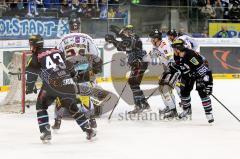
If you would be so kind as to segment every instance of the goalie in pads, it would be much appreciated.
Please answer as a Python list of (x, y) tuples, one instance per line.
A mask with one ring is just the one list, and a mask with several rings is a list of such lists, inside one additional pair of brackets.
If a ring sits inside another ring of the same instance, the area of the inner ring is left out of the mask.
[[(79, 33), (81, 25), (80, 24), (80, 19), (72, 18), (69, 23), (70, 33), (64, 36), (61, 40), (58, 46), (59, 49), (64, 52), (67, 57), (67, 61), (68, 61), (74, 65), (75, 70), (77, 73), (75, 77), (76, 82), (82, 85), (86, 85), (92, 87), (97, 87), (95, 80), (95, 75), (102, 72), (102, 60), (99, 56), (99, 52), (91, 37), (83, 33)], [(99, 105), (94, 104), (94, 99), (87, 96), (75, 96), (78, 102), (78, 106), (80, 110), (88, 116), (89, 116), (90, 120), (91, 127), (96, 128), (97, 124), (95, 118), (96, 115), (101, 115), (102, 111), (100, 113)], [(64, 108), (61, 108), (61, 103), (57, 103), (55, 111), (55, 122), (52, 128), (56, 130), (60, 128), (62, 118), (69, 115), (68, 111), (65, 111)], [(105, 91), (103, 92), (112, 96), (115, 96), (109, 92)]]
[(179, 72), (173, 72), (175, 73), (170, 72), (170, 71), (167, 66), (168, 62), (173, 58), (173, 51), (170, 45), (167, 41), (162, 40), (162, 34), (159, 30), (155, 29), (149, 35), (151, 39), (151, 41), (153, 45), (153, 49), (150, 53), (150, 55), (153, 61), (158, 61), (158, 63), (162, 65), (164, 70), (163, 74), (159, 82), (159, 91), (163, 100), (165, 105), (164, 109), (159, 111), (160, 114), (163, 114), (163, 118), (165, 119), (169, 119), (174, 118), (178, 116), (177, 114), (175, 101), (175, 97), (172, 91), (174, 88), (180, 74)]

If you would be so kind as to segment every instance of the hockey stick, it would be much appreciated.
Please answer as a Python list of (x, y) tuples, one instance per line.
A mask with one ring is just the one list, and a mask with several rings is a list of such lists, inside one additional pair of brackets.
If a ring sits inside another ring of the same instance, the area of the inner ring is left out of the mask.
[(115, 109), (118, 104), (121, 97), (128, 83), (128, 80), (125, 84), (125, 85), (122, 90), (115, 105), (114, 106), (108, 118), (108, 120), (110, 120), (113, 113)]
[(158, 86), (157, 88), (155, 88), (153, 92), (146, 98), (144, 99), (148, 100), (159, 88)]
[(218, 98), (216, 98), (212, 93), (211, 96), (223, 106), (235, 119), (239, 121), (237, 122), (240, 122), (240, 119), (233, 114), (223, 103), (218, 100)]

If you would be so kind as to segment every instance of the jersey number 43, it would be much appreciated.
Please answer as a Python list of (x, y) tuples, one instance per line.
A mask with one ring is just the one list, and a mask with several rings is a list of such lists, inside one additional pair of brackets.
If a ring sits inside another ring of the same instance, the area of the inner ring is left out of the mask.
[[(52, 69), (50, 68), (55, 69), (57, 65), (57, 64), (61, 63), (64, 64), (64, 62), (60, 54), (58, 53), (56, 53), (51, 56), (47, 56), (46, 59), (46, 68), (48, 69)], [(57, 63), (55, 62), (53, 61), (57, 61)]]

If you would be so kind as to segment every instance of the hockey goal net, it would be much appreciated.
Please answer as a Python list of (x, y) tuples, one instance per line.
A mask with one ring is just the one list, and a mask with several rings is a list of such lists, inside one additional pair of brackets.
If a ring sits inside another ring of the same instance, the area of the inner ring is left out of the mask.
[(0, 105), (0, 112), (25, 113), (25, 108), (26, 106), (34, 104), (36, 101), (37, 95), (35, 94), (26, 95), (25, 93), (26, 87), (26, 77), (25, 73), (27, 62), (31, 55), (31, 53), (29, 52), (14, 52), (9, 62), (6, 67), (4, 66), (2, 65), (2, 69), (4, 67), (4, 71), (7, 75), (7, 77), (9, 80), (9, 85), (7, 86), (7, 90), (9, 91), (2, 93), (4, 94), (0, 96), (6, 96), (1, 100)]

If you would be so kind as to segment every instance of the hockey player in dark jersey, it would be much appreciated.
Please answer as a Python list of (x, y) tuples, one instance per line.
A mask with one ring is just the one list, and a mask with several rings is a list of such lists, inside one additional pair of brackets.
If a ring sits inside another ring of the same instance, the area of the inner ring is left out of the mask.
[(133, 93), (133, 97), (135, 106), (134, 110), (133, 110), (127, 113), (132, 114), (143, 112), (141, 111), (145, 110), (150, 109), (150, 107), (145, 97), (143, 92), (140, 88), (140, 86), (144, 73), (148, 67), (148, 63), (143, 61), (143, 57), (146, 55), (146, 51), (143, 50), (142, 46), (142, 42), (139, 37), (134, 32), (133, 27), (132, 25), (128, 25), (123, 28), (118, 32), (116, 30), (112, 29), (112, 31), (116, 33), (116, 35), (122, 39), (122, 41), (119, 41), (115, 39), (113, 35), (107, 34), (105, 37), (106, 42), (112, 43), (117, 49), (119, 51), (126, 51), (126, 53), (128, 57), (128, 63), (131, 68), (130, 78), (129, 76), (128, 83)]
[[(70, 63), (66, 63), (65, 58), (63, 54), (60, 50), (56, 49), (43, 49), (43, 38), (39, 35), (34, 35), (29, 38), (30, 48), (32, 55), (28, 65), (26, 69), (27, 78), (26, 87), (26, 93), (28, 94), (33, 92), (36, 81), (39, 75), (42, 80), (42, 86), (40, 91), (38, 95), (36, 106), (38, 122), (40, 131), (42, 134), (40, 138), (43, 141), (47, 141), (51, 140), (51, 134), (47, 109), (54, 101), (58, 97), (64, 107), (66, 107), (69, 111), (69, 112), (76, 121), (83, 131), (87, 133), (87, 139), (90, 139), (96, 135), (96, 133), (90, 126), (89, 122), (87, 118), (84, 114), (80, 112), (76, 104), (76, 93), (84, 95), (94, 94), (94, 91), (87, 87), (76, 85), (72, 78), (75, 73), (73, 67)], [(96, 97), (99, 92), (95, 92)]]
[(197, 90), (202, 102), (203, 107), (205, 111), (206, 117), (209, 123), (215, 122), (212, 113), (212, 107), (211, 100), (209, 96), (212, 92), (213, 81), (212, 74), (211, 70), (209, 68), (206, 64), (203, 58), (198, 53), (193, 50), (184, 47), (184, 41), (180, 39), (178, 39), (173, 42), (172, 46), (174, 49), (174, 58), (175, 62), (169, 63), (169, 68), (170, 66), (171, 71), (181, 71), (181, 85), (183, 85), (179, 88), (181, 89), (180, 93), (181, 97), (181, 104), (183, 107), (183, 112), (179, 114), (179, 118), (182, 119), (187, 118), (191, 118), (192, 113), (191, 108), (191, 98), (190, 94), (193, 88), (195, 82), (196, 84), (196, 90)]

